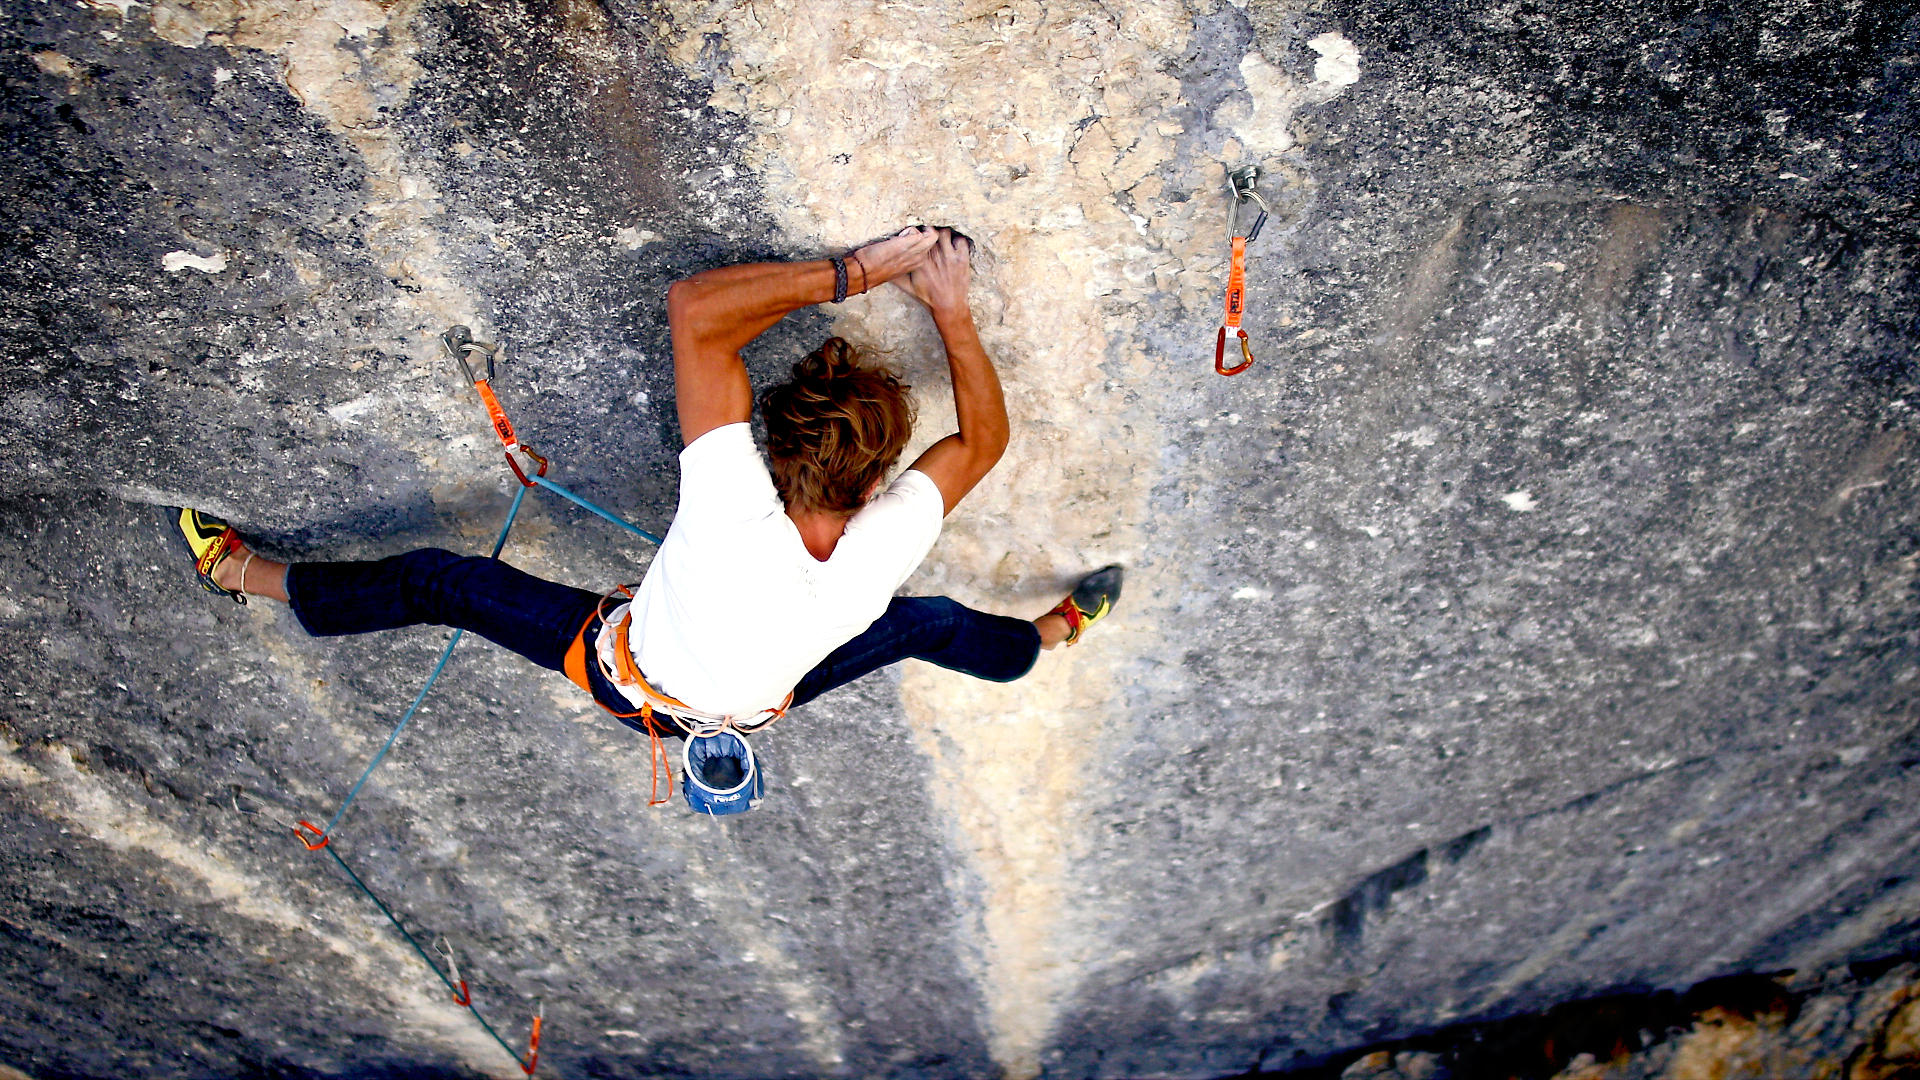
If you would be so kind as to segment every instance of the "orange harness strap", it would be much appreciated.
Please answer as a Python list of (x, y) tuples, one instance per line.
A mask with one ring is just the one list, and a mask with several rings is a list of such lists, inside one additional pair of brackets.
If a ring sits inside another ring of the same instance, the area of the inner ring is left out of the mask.
[(588, 628), (598, 616), (597, 612), (588, 618), (572, 641), (563, 658), (563, 670), (568, 679), (591, 695), (592, 689), (587, 675), (586, 660), (585, 636)]
[[(646, 704), (637, 712), (622, 713), (603, 702), (593, 692), (586, 668), (587, 630), (603, 617), (598, 607), (595, 612), (588, 617), (576, 634), (563, 658), (563, 670), (569, 679), (588, 693), (589, 697), (616, 718), (625, 720), (639, 718), (649, 738), (649, 753), (652, 772), (649, 806), (663, 805), (671, 801), (672, 774), (671, 763), (664, 744), (664, 735), (654, 718), (651, 704)], [(662, 797), (660, 791), (660, 777), (664, 770), (668, 779), (668, 796)], [(624, 632), (619, 641), (623, 651), (626, 644)]]
[(657, 697), (670, 704), (687, 708), (684, 704), (652, 688), (643, 677), (632, 656), (629, 634), (631, 619), (630, 613), (614, 626), (615, 644), (615, 663), (625, 685), (640, 686), (650, 699)]

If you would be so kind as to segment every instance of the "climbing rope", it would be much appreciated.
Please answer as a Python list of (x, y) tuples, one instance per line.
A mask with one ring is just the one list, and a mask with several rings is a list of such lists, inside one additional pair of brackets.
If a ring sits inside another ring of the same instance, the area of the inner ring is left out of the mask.
[[(1230, 377), (1246, 370), (1254, 363), (1248, 336), (1241, 324), (1244, 309), (1246, 272), (1245, 267), (1247, 244), (1256, 239), (1268, 216), (1268, 206), (1255, 188), (1260, 171), (1257, 165), (1249, 165), (1230, 171), (1228, 179), (1233, 201), (1229, 216), (1229, 235), (1231, 244), (1230, 265), (1223, 320), (1216, 339), (1215, 371), (1221, 375)], [(1225, 365), (1226, 345), (1230, 331), (1237, 335), (1243, 361), (1232, 368)], [(1239, 226), (1241, 208), (1250, 201), (1258, 205), (1260, 211), (1252, 226), (1242, 235)]]
[[(466, 980), (460, 977), (451, 947), (442, 938), (439, 945), (448, 965), (444, 972), (388, 905), (353, 869), (334, 846), (328, 846), (324, 840), (318, 845), (308, 845), (315, 850), (324, 847), (327, 853), (355, 887), (370, 900), (446, 988), (455, 1004), (467, 1009), (491, 1038), (514, 1059), (524, 1073), (531, 1076), (536, 1068), (544, 1002), (537, 1002), (527, 1052), (524, 1057), (507, 1042), (473, 1003)], [(232, 799), (233, 808), (244, 817), (259, 813), (242, 808), (237, 790)], [(302, 832), (298, 825), (312, 826), (303, 821), (297, 825), (287, 824), (297, 833)]]
[[(309, 851), (325, 850), (352, 882), (375, 905), (446, 987), (455, 1003), (467, 1009), (495, 1041), (513, 1057), (524, 1073), (531, 1076), (536, 1068), (543, 1021), (543, 1005), (536, 1005), (526, 1056), (512, 1050), (474, 1005), (465, 980), (460, 978), (449, 947), (446, 952), (448, 972), (442, 970), (378, 895), (354, 872), (331, 843), (337, 827), (374, 772), (380, 766), (443, 673), (452, 654), (466, 633), (456, 628), (440, 655), (426, 681), (323, 829), (303, 819), (287, 824)], [(491, 386), (498, 346), (473, 340), (467, 327), (455, 325), (441, 339), (480, 396), (513, 473), (520, 483), (489, 556), (498, 559), (521, 510), (527, 491), (538, 485), (657, 546), (662, 542), (659, 536), (641, 529), (546, 478), (550, 462), (520, 441)], [(484, 374), (476, 376), (470, 360), (485, 358)], [(530, 474), (516, 458), (516, 452), (534, 465)]]
[[(513, 1057), (524, 1073), (531, 1076), (536, 1070), (543, 1015), (543, 1002), (536, 1002), (536, 1011), (532, 1021), (527, 1053), (524, 1057), (513, 1049), (499, 1034), (473, 1003), (465, 981), (459, 978), (456, 966), (451, 977), (437, 965), (384, 901), (362, 880), (333, 847), (328, 847), (327, 852), (358, 889), (370, 899), (447, 989), (455, 1003), (467, 1009), (491, 1038)], [(445, 954), (452, 967), (451, 949), (447, 948)]]
[(662, 543), (662, 538), (635, 526), (567, 489), (547, 479), (542, 474), (536, 474), (530, 478), (531, 482), (564, 498), (641, 538), (657, 546)]

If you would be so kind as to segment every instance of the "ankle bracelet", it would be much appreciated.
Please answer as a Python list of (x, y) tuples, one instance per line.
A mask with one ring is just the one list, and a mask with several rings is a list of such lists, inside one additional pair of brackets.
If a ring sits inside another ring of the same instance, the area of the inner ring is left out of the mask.
[(240, 576), (238, 592), (243, 595), (247, 595), (246, 580), (246, 574), (251, 562), (255, 556), (254, 551), (248, 550), (240, 568)]

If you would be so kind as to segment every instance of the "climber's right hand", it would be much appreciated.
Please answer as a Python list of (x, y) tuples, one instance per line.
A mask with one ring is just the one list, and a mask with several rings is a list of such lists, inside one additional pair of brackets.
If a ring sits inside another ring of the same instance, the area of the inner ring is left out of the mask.
[[(923, 265), (939, 237), (938, 231), (913, 225), (884, 240), (862, 247), (853, 253), (866, 276), (865, 289), (870, 289), (888, 281), (898, 279)], [(862, 282), (856, 278), (852, 284), (855, 291), (861, 291)]]
[(936, 229), (937, 238), (920, 266), (901, 279), (896, 279), (895, 284), (928, 308), (938, 317), (944, 314), (962, 314), (968, 312), (968, 292), (970, 281), (972, 243), (968, 238), (948, 228)]

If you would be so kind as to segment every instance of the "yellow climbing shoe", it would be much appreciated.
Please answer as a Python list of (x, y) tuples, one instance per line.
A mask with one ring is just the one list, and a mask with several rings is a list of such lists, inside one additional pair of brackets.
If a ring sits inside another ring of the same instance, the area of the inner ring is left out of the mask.
[(1120, 565), (1109, 565), (1084, 577), (1070, 595), (1047, 613), (1061, 615), (1068, 624), (1069, 631), (1064, 643), (1069, 646), (1076, 644), (1084, 630), (1106, 616), (1120, 597), (1124, 572)]
[(168, 508), (166, 514), (178, 530), (195, 562), (195, 571), (204, 589), (212, 593), (229, 597), (238, 604), (246, 604), (246, 596), (240, 592), (223, 588), (215, 582), (214, 574), (219, 565), (232, 555), (239, 544), (238, 533), (223, 521), (191, 508)]

